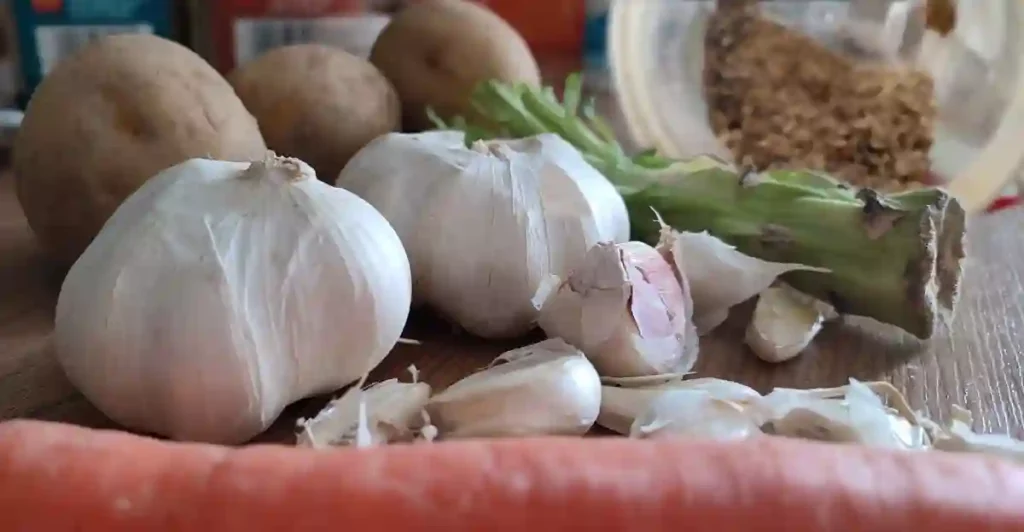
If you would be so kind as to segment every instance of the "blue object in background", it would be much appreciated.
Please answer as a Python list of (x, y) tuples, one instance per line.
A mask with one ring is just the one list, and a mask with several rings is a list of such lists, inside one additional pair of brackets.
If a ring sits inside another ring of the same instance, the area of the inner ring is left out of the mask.
[(50, 71), (56, 63), (93, 39), (117, 33), (149, 33), (170, 38), (175, 36), (175, 17), (176, 9), (174, 0), (68, 0), (56, 1), (10, 0), (18, 46), (18, 58), (23, 89), (19, 104), (23, 107), (46, 73)]
[(586, 9), (586, 18), (584, 30), (584, 65), (587, 70), (607, 70), (607, 54), (606, 50), (607, 42), (606, 38), (608, 19), (609, 0), (587, 0)]

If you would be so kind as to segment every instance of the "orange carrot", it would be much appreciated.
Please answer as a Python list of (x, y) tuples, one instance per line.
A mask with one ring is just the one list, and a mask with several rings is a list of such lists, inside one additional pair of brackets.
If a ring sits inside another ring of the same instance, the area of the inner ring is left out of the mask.
[(360, 530), (529, 531), (608, 530), (716, 532), (758, 530), (872, 532), (1020, 531), (1024, 529), (1024, 468), (992, 459), (924, 452), (900, 452), (774, 439), (728, 444), (680, 440), (548, 439), (459, 442), (323, 451), (264, 445), (236, 448), (164, 442), (128, 434), (33, 421), (0, 423), (0, 529), (6, 531), (130, 531), (212, 530), (223, 531)]

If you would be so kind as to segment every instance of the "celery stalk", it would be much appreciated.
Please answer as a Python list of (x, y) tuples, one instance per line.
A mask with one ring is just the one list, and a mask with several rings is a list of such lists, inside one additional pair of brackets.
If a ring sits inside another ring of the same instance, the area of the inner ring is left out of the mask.
[[(460, 119), (453, 127), (466, 131), (468, 143), (480, 138), (525, 137), (543, 133), (556, 133), (579, 149), (588, 161), (618, 187), (628, 206), (635, 239), (653, 243), (659, 238), (653, 208), (674, 228), (687, 231), (707, 231), (750, 255), (767, 260), (800, 263), (830, 269), (830, 273), (793, 272), (785, 279), (795, 287), (831, 303), (841, 314), (865, 316), (898, 327), (922, 339), (933, 337), (939, 323), (952, 316), (958, 298), (964, 258), (965, 214), (957, 200), (939, 188), (885, 195), (869, 190), (856, 190), (818, 172), (784, 170), (750, 173), (708, 156), (676, 161), (649, 151), (629, 157), (612, 136), (611, 129), (594, 113), (592, 104), (580, 103), (580, 76), (570, 76), (562, 102), (550, 90), (493, 82), (482, 83), (473, 96), (473, 108), (480, 114), (471, 125)], [(438, 127), (451, 127), (435, 117)]]

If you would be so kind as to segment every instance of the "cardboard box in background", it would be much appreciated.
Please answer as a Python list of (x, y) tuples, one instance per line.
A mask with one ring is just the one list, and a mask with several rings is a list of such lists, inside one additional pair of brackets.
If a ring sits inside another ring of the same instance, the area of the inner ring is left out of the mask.
[(314, 42), (337, 45), (357, 55), (367, 57), (377, 34), (388, 21), (386, 13), (392, 6), (392, 2), (375, 0), (191, 0), (192, 46), (205, 57), (222, 73), (228, 73), (235, 67), (259, 56), (273, 48), (291, 44)]
[(174, 39), (179, 35), (180, 4), (174, 0), (9, 0), (16, 34), (17, 58), (23, 90), (23, 99), (27, 99), (44, 76), (60, 60), (95, 38), (120, 33), (150, 33)]

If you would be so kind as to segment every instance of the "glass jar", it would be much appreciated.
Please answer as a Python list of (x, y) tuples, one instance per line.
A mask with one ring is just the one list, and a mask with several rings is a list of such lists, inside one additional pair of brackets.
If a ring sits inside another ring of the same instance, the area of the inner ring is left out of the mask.
[[(933, 81), (936, 118), (932, 130), (933, 142), (927, 156), (933, 180), (948, 187), (970, 212), (983, 211), (1002, 196), (1014, 193), (1024, 167), (1024, 92), (1021, 88), (1021, 73), (1024, 69), (1024, 4), (1015, 0), (960, 0), (955, 13), (955, 26), (945, 35), (929, 27), (925, 0), (851, 0), (847, 1), (766, 1), (757, 5), (762, 14), (833, 49), (858, 44), (858, 50), (929, 73)], [(669, 156), (686, 157), (706, 152), (731, 160), (734, 155), (711, 129), (704, 88), (705, 36), (710, 17), (716, 11), (716, 2), (695, 0), (617, 0), (609, 11), (608, 58), (612, 81), (631, 136), (642, 147), (652, 147)]]

